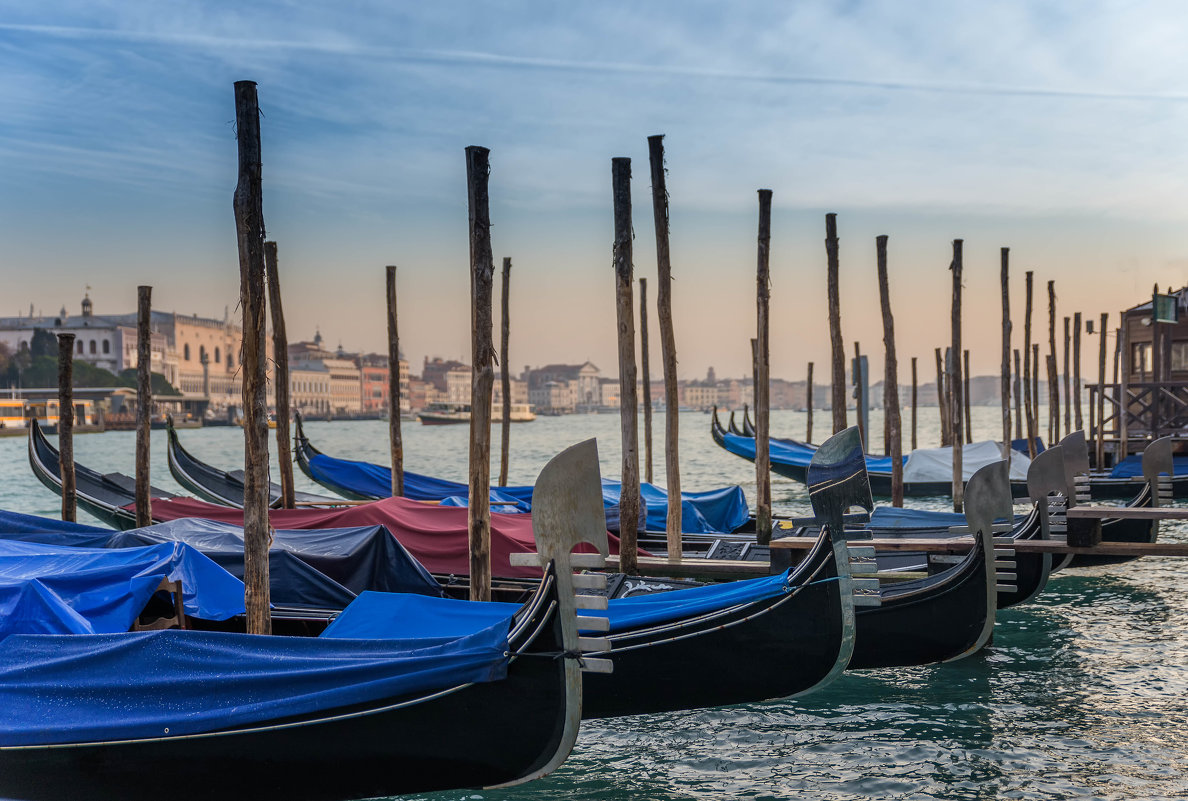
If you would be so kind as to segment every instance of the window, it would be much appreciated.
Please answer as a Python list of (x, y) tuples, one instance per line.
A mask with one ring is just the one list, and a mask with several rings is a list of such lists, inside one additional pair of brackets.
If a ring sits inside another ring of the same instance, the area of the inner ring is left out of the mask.
[(214, 357), (215, 363), (220, 363), (220, 348), (216, 346), (214, 352)]
[(1152, 343), (1148, 342), (1141, 342), (1139, 343), (1133, 343), (1131, 347), (1131, 373), (1139, 375), (1143, 377), (1152, 372)]
[(89, 344), (89, 352), (93, 355), (97, 353), (97, 344), (95, 340), (91, 340)]
[(184, 345), (183, 352), (183, 356), (185, 361), (191, 361), (190, 347), (188, 343)]
[(1171, 371), (1188, 371), (1188, 340), (1181, 340), (1172, 343), (1171, 352)]
[(103, 346), (103, 353), (106, 355), (110, 354), (110, 340), (104, 340), (102, 344)]
[(77, 343), (77, 354), (84, 354), (84, 343), (80, 339)]
[(207, 358), (206, 350), (204, 345), (200, 345), (199, 350), (199, 362), (202, 363), (206, 362)]

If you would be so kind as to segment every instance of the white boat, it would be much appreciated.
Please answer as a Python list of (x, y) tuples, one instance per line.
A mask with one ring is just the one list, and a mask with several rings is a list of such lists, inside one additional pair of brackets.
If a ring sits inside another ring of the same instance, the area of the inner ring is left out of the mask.
[[(433, 402), (416, 415), (424, 425), (443, 425), (469, 422), (471, 413), (470, 404), (446, 402)], [(518, 403), (513, 403), (510, 409), (509, 418), (512, 423), (530, 422), (537, 419), (530, 404)], [(492, 409), (492, 423), (501, 423), (503, 418), (503, 403), (494, 403)]]

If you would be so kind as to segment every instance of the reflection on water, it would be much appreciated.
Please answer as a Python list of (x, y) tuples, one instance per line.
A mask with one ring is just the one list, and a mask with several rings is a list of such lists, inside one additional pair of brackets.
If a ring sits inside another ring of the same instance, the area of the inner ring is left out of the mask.
[[(829, 688), (799, 700), (587, 723), (572, 758), (552, 776), (528, 786), (504, 791), (461, 791), (426, 797), (436, 799), (785, 799), (972, 799), (1163, 798), (1188, 796), (1188, 614), (1180, 591), (1183, 562), (1146, 558), (1137, 562), (1058, 575), (1037, 602), (1001, 613), (992, 645), (979, 655), (948, 665), (848, 674)], [(591, 415), (542, 419), (512, 428), (512, 483), (531, 483), (545, 462), (566, 445), (596, 435), (605, 476), (619, 476), (618, 415)], [(691, 490), (739, 483), (754, 501), (754, 465), (719, 450), (710, 439), (706, 414), (681, 415), (682, 485)], [(414, 423), (404, 426), (407, 469), (465, 481), (467, 428), (424, 427)], [(22, 439), (0, 439), (0, 507), (55, 516), (59, 501), (32, 478)], [(375, 461), (387, 460), (386, 422), (310, 423), (307, 432), (329, 455)], [(134, 436), (128, 431), (76, 438), (78, 461), (101, 471), (132, 472)], [(199, 458), (230, 469), (242, 466), (242, 432), (236, 428), (179, 432), (186, 447)], [(778, 512), (808, 514), (802, 486), (773, 476), (773, 496)], [(153, 484), (180, 492), (168, 475), (162, 432), (154, 432)], [(775, 412), (772, 432), (797, 437), (804, 433), (804, 414)], [(990, 439), (1001, 424), (998, 409), (974, 408), (975, 431)], [(1165, 525), (1161, 539), (1188, 542), (1188, 527)], [(912, 505), (945, 509), (946, 499), (914, 499)], [(663, 484), (663, 449), (657, 446), (656, 482)], [(298, 473), (298, 489), (320, 490)], [(935, 445), (921, 432), (921, 446)], [(870, 427), (882, 431), (877, 414)]]

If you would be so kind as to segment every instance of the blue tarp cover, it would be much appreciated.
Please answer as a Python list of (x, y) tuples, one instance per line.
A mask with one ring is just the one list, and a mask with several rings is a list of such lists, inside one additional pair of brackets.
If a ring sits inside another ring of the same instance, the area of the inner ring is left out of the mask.
[(917, 529), (938, 528), (965, 525), (967, 521), (963, 514), (950, 512), (878, 506), (872, 514), (868, 527), (872, 529), (889, 529), (894, 528)]
[[(83, 636), (15, 635), (0, 642), (0, 746), (94, 741), (198, 733), (447, 688), (465, 683), (497, 680), (506, 676), (507, 618), (457, 639), (437, 637), (418, 640), (366, 640), (281, 637), (180, 630)], [(416, 736), (416, 732), (395, 732), (393, 736)]]
[(213, 620), (223, 620), (244, 612), (244, 585), (205, 556), (182, 543), (172, 543), (122, 550), (79, 548), (0, 540), (0, 637), (24, 633), (49, 634), (81, 634), (127, 632), (163, 579), (182, 580), (185, 611), (192, 616)]
[[(322, 638), (417, 637), (438, 633), (448, 634), (514, 614), (519, 605), (495, 602), (478, 603), (461, 600), (365, 592), (323, 632)], [(609, 600), (607, 613), (612, 633), (644, 625), (658, 624), (777, 596), (787, 591), (788, 573), (773, 576), (633, 597)], [(596, 616), (604, 613), (586, 610), (582, 614)]]
[[(682, 493), (682, 529), (684, 533), (730, 533), (746, 523), (749, 517), (745, 496), (740, 486), (732, 486), (711, 491)], [(363, 462), (338, 459), (317, 453), (309, 461), (310, 471), (316, 479), (356, 494), (380, 498), (390, 497), (391, 488), (390, 467)], [(405, 497), (417, 500), (436, 501), (448, 506), (467, 506), (468, 485), (405, 471)], [(533, 489), (531, 485), (491, 488), (490, 501), (496, 512), (530, 512)], [(667, 491), (652, 484), (642, 483), (640, 492), (646, 508), (645, 528), (654, 531), (666, 529), (667, 515)], [(608, 526), (617, 531), (617, 510), (621, 488), (620, 482), (603, 478), (604, 507), (615, 513), (608, 516)]]
[[(790, 440), (771, 438), (769, 444), (771, 462), (799, 467), (807, 467), (818, 448)], [(723, 431), (722, 438), (727, 450), (752, 461), (755, 457), (755, 438), (736, 435)], [(890, 473), (892, 468), (892, 458), (867, 454), (865, 458), (868, 473)]]
[[(1110, 476), (1114, 478), (1143, 477), (1141, 453), (1128, 457), (1120, 462), (1112, 469)], [(1188, 474), (1188, 457), (1173, 457), (1173, 475), (1179, 476)]]

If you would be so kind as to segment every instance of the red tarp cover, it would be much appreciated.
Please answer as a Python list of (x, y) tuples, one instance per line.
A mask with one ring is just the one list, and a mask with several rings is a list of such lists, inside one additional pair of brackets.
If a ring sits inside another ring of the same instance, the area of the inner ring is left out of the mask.
[[(269, 510), (271, 526), (279, 530), (301, 530), (378, 525), (384, 525), (411, 554), (432, 573), (469, 575), (468, 508), (439, 506), (397, 497), (357, 506), (322, 509)], [(509, 554), (516, 552), (536, 552), (530, 514), (492, 513), (491, 567), (494, 577), (539, 577), (538, 568), (514, 567), (509, 564)], [(153, 500), (152, 515), (157, 522), (189, 517), (220, 521), (243, 525), (243, 511), (188, 498)], [(617, 536), (608, 533), (610, 552), (617, 555), (619, 543)], [(593, 551), (590, 547), (584, 546), (578, 550)]]

